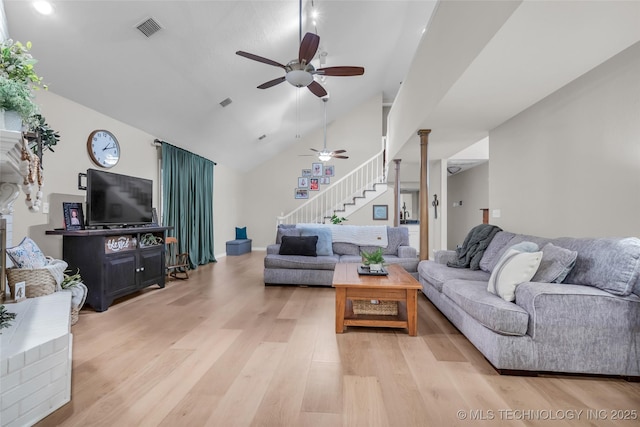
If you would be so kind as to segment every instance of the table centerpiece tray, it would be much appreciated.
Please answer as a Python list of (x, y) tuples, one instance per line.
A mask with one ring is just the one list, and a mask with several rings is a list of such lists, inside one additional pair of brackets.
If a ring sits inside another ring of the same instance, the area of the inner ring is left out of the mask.
[(389, 273), (383, 266), (381, 270), (377, 271), (371, 271), (369, 267), (370, 266), (367, 266), (359, 265), (357, 271), (359, 275), (380, 276), (387, 276)]

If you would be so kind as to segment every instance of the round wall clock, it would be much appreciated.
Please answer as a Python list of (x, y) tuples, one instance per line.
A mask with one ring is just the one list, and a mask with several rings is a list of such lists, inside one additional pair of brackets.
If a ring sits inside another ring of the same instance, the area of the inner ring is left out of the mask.
[(89, 136), (87, 142), (87, 150), (93, 162), (99, 166), (106, 168), (110, 168), (116, 165), (120, 158), (120, 147), (117, 139), (112, 133), (106, 130), (94, 130)]

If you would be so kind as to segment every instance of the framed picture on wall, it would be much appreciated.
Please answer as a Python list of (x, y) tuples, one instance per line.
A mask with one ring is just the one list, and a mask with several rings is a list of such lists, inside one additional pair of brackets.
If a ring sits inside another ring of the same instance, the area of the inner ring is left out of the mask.
[(335, 176), (334, 175), (335, 171), (334, 169), (334, 165), (325, 165), (324, 167), (324, 171), (323, 175), (329, 177)]
[(308, 189), (306, 189), (296, 188), (295, 193), (295, 199), (308, 199), (309, 197)]
[(388, 220), (388, 205), (373, 205), (373, 220)]
[(323, 185), (329, 185), (330, 183), (330, 177), (321, 177), (320, 180), (320, 184)]
[(309, 186), (309, 178), (307, 177), (299, 177), (298, 180), (298, 188), (308, 188)]
[(84, 219), (82, 207), (82, 204), (80, 203), (63, 202), (63, 210), (65, 226), (65, 230), (79, 230), (84, 229)]
[(302, 174), (301, 172), (302, 177), (309, 177), (313, 174), (311, 174), (311, 169), (302, 169)]
[(323, 175), (323, 164), (321, 163), (312, 163), (312, 176), (317, 177), (319, 177)]
[(318, 191), (319, 189), (319, 178), (310, 178), (309, 181), (309, 189), (312, 191)]

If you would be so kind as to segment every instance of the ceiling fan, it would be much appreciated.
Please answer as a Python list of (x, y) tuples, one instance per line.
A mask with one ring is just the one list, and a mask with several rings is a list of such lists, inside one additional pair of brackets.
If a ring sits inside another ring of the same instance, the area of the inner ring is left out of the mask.
[(266, 89), (286, 81), (297, 88), (307, 87), (312, 93), (321, 98), (328, 94), (321, 84), (314, 80), (314, 75), (327, 76), (355, 76), (364, 74), (364, 68), (356, 66), (336, 66), (316, 69), (311, 63), (318, 49), (320, 41), (320, 36), (312, 33), (306, 33), (302, 39), (302, 1), (300, 0), (300, 17), (299, 34), (301, 41), (297, 58), (290, 61), (285, 65), (275, 61), (257, 55), (242, 51), (237, 51), (236, 54), (256, 61), (281, 68), (285, 70), (285, 76), (274, 79), (257, 86), (260, 89)]
[(316, 152), (319, 160), (324, 162), (330, 160), (331, 158), (342, 159), (347, 159), (350, 157), (342, 155), (342, 153), (346, 153), (346, 150), (336, 150), (332, 151), (328, 150), (326, 145), (327, 127), (326, 102), (327, 103), (330, 97), (323, 97), (322, 100), (324, 104), (324, 145), (322, 150), (319, 150), (312, 148), (309, 149)]

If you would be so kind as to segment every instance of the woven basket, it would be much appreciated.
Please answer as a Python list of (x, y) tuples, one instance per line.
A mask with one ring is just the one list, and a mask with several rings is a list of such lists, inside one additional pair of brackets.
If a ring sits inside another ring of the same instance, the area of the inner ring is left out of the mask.
[(398, 305), (397, 301), (380, 301), (376, 304), (372, 304), (370, 300), (353, 300), (353, 310), (354, 314), (362, 314), (385, 315), (398, 315)]
[(15, 297), (14, 288), (15, 284), (24, 281), (25, 283), (25, 293), (27, 298), (31, 298), (48, 295), (55, 292), (57, 284), (55, 279), (47, 269), (31, 269), (9, 268), (6, 271), (11, 294)]
[(71, 325), (75, 325), (77, 322), (79, 318), (79, 308), (77, 307), (72, 307), (71, 310), (70, 317), (71, 321)]

